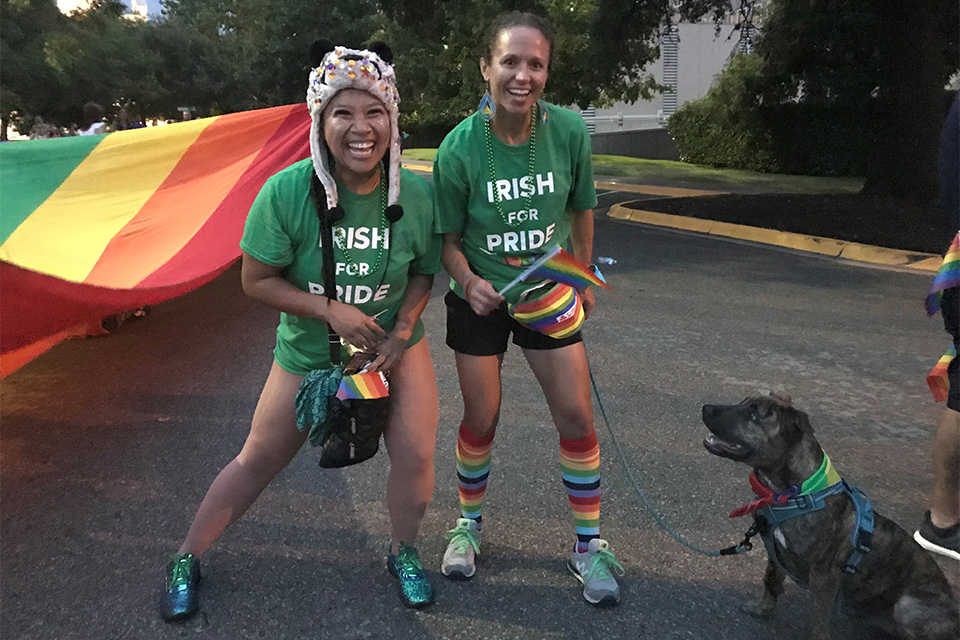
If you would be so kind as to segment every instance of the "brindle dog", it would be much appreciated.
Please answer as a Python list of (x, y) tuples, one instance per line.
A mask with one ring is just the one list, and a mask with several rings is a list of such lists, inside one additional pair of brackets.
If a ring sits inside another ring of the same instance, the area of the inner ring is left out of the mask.
[[(856, 519), (853, 503), (844, 493), (826, 497), (824, 509), (800, 515), (781, 523), (772, 533), (780, 564), (768, 557), (762, 598), (745, 606), (746, 612), (760, 616), (770, 614), (782, 592), (786, 574), (810, 588), (814, 606), (809, 639), (824, 640), (830, 638), (832, 617), (838, 605), (858, 623), (865, 623), (900, 638), (915, 640), (957, 640), (960, 636), (960, 611), (950, 586), (936, 562), (898, 525), (877, 513), (870, 551), (863, 557), (853, 574), (843, 572), (852, 546), (849, 538)], [(824, 454), (805, 413), (794, 408), (787, 396), (773, 395), (748, 398), (736, 405), (705, 405), (702, 410), (703, 421), (711, 432), (703, 444), (710, 453), (750, 465), (763, 485), (778, 494), (794, 485), (798, 486), (820, 468)]]

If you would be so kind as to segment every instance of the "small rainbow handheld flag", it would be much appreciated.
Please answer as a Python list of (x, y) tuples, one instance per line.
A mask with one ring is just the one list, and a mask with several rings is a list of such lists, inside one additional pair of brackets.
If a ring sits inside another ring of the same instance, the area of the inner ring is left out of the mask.
[[(603, 280), (591, 272), (588, 268), (559, 246), (555, 246), (546, 253), (531, 262), (524, 271), (500, 291), (501, 295), (516, 284), (531, 277), (536, 277), (546, 279), (576, 287), (594, 285), (610, 288)], [(511, 256), (505, 259), (505, 263), (512, 266), (524, 266), (529, 259), (519, 256)]]
[(947, 371), (949, 364), (956, 356), (956, 349), (951, 345), (926, 377), (927, 384), (936, 402), (942, 402), (947, 399), (949, 390), (949, 382)]
[(389, 385), (382, 372), (377, 371), (344, 376), (337, 391), (336, 396), (339, 400), (352, 399), (375, 399), (389, 396)]
[(940, 308), (940, 300), (941, 292), (949, 288), (960, 287), (960, 231), (952, 241), (946, 253), (926, 299), (925, 304), (929, 317), (935, 315)]

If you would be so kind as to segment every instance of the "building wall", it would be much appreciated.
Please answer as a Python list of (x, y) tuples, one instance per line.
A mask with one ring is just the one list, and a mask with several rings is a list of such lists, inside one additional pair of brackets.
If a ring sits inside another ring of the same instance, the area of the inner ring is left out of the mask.
[[(705, 23), (682, 23), (677, 25), (679, 37), (677, 79), (677, 107), (687, 101), (703, 97), (725, 65), (737, 42), (739, 32), (733, 31), (733, 25), (723, 25), (720, 34), (716, 36), (714, 25)], [(663, 117), (663, 97), (658, 95), (649, 101), (639, 101), (633, 104), (619, 103), (609, 108), (596, 108), (594, 118), (594, 133), (603, 133), (662, 128), (665, 124)], [(661, 58), (649, 64), (645, 71), (654, 76), (658, 82), (663, 82), (663, 63)]]

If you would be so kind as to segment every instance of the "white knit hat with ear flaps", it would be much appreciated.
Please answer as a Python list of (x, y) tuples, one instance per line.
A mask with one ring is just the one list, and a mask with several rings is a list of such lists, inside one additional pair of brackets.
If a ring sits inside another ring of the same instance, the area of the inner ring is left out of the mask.
[(321, 131), (322, 113), (333, 97), (343, 89), (365, 90), (385, 104), (391, 123), (391, 139), (387, 154), (389, 160), (388, 173), (388, 205), (396, 205), (399, 194), (400, 138), (398, 122), (399, 95), (397, 91), (394, 68), (385, 58), (393, 59), (389, 47), (381, 43), (374, 43), (370, 49), (352, 49), (342, 46), (329, 47), (320, 64), (311, 71), (306, 98), (312, 121), (310, 135), (311, 155), (315, 171), (325, 190), (328, 210), (336, 207), (338, 200), (336, 183), (329, 170), (329, 152)]

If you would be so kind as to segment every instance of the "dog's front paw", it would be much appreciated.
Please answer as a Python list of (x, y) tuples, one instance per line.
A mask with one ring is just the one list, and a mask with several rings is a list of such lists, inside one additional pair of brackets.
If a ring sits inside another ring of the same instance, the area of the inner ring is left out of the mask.
[(771, 602), (766, 598), (762, 598), (760, 599), (752, 599), (744, 603), (741, 607), (742, 611), (754, 617), (761, 618), (766, 618), (770, 616), (775, 607), (776, 601)]

